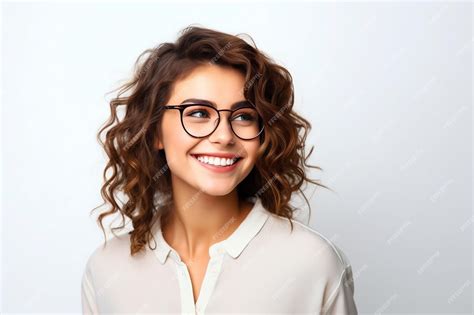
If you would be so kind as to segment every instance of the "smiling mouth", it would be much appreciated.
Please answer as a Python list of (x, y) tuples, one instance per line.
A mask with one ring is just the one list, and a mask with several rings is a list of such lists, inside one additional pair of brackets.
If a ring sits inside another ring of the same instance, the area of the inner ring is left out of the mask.
[[(211, 167), (225, 168), (229, 168), (234, 166), (238, 163), (244, 158), (240, 157), (237, 157), (235, 160), (235, 162), (229, 165), (225, 164), (226, 165), (219, 165), (208, 163), (206, 163), (202, 158), (201, 160), (199, 159), (200, 155), (191, 154), (191, 156), (197, 160), (197, 161), (206, 165), (213, 166)], [(226, 160), (227, 162), (227, 159)]]

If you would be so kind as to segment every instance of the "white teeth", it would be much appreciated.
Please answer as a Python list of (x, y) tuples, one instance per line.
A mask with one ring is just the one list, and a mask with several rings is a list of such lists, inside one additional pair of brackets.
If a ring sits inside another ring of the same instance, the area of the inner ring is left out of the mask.
[(200, 156), (195, 158), (204, 163), (219, 166), (226, 166), (234, 164), (237, 160), (238, 158), (231, 159), (229, 158), (223, 158), (208, 156)]

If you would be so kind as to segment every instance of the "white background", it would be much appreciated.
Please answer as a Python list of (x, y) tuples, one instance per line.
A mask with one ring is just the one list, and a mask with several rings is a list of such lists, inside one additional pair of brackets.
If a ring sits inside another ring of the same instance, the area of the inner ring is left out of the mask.
[[(447, 2), (316, 3), (296, 2), (246, 2), (224, 5), (218, 2), (162, 4), (131, 3), (37, 4), (4, 3), (2, 9), (2, 256), (2, 312), (80, 312), (80, 282), (86, 259), (103, 240), (102, 234), (89, 212), (102, 202), (99, 192), (105, 160), (95, 137), (100, 125), (108, 118), (110, 91), (131, 74), (133, 64), (140, 53), (165, 41), (174, 41), (183, 27), (194, 24), (234, 34), (249, 33), (259, 48), (289, 69), (295, 81), (295, 109), (313, 123), (306, 147), (315, 146), (310, 162), (323, 168), (323, 172), (310, 172), (311, 176), (334, 189), (336, 193), (310, 185), (305, 189), (312, 206), (310, 225), (343, 249), (352, 264), (355, 281), (355, 298), (360, 313), (470, 313), (473, 299), (472, 256), (473, 222), (472, 197), (472, 4)], [(305, 206), (303, 199), (295, 197), (295, 204)]]

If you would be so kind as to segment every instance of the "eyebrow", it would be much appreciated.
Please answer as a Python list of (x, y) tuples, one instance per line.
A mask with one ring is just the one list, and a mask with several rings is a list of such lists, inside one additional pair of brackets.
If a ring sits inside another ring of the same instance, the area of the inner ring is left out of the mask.
[[(185, 103), (191, 103), (206, 104), (211, 106), (215, 108), (217, 108), (216, 104), (214, 102), (207, 100), (201, 99), (191, 98), (183, 101), (180, 105), (184, 104)], [(242, 100), (232, 104), (230, 109), (233, 109), (245, 106), (251, 105), (251, 103), (247, 100)]]

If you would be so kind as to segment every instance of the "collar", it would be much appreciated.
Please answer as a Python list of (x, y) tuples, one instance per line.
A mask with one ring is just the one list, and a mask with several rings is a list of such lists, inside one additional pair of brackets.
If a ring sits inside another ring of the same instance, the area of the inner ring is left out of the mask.
[[(269, 217), (269, 212), (262, 206), (261, 199), (256, 196), (252, 196), (246, 199), (252, 201), (254, 205), (251, 210), (235, 231), (226, 239), (210, 246), (209, 251), (210, 258), (220, 253), (226, 252), (235, 259), (241, 254), (244, 249), (259, 232)], [(161, 264), (165, 263), (168, 256), (171, 254), (174, 259), (178, 261), (180, 260), (179, 255), (166, 241), (163, 236), (161, 228), (160, 220), (157, 220), (153, 234), (157, 244), (154, 252)]]

